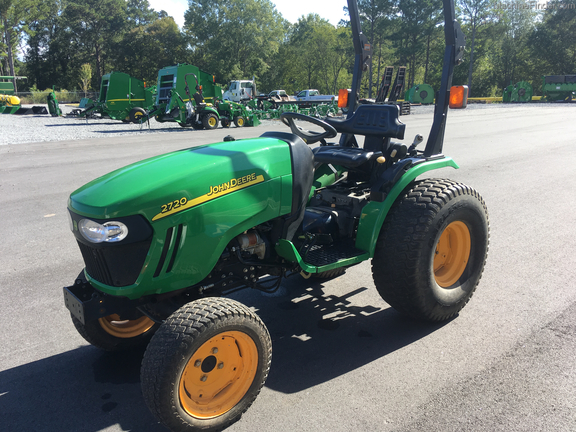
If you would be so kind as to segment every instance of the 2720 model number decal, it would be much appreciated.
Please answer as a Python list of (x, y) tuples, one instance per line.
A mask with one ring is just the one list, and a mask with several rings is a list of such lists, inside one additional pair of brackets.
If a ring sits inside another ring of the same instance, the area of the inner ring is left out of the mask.
[(223, 183), (215, 185), (209, 185), (207, 193), (194, 199), (189, 199), (183, 197), (162, 205), (159, 213), (152, 218), (152, 222), (157, 220), (193, 207), (211, 200), (228, 194), (235, 191), (260, 183), (264, 182), (264, 176), (252, 173), (241, 177), (231, 179)]
[(186, 197), (183, 197), (179, 200), (175, 200), (166, 204), (161, 206), (161, 213), (166, 213), (185, 205), (188, 201)]

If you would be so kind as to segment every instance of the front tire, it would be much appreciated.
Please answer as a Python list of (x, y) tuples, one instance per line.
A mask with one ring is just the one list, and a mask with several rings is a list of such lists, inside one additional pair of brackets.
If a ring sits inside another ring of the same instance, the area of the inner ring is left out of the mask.
[(221, 430), (239, 419), (255, 400), (268, 375), (271, 361), (271, 341), (268, 331), (260, 319), (247, 307), (233, 300), (224, 298), (207, 298), (194, 301), (182, 307), (170, 316), (152, 339), (144, 356), (141, 373), (142, 391), (147, 405), (160, 421), (172, 431), (210, 431)]
[(155, 332), (160, 325), (143, 315), (139, 318), (132, 320), (123, 320), (115, 314), (83, 324), (78, 319), (71, 315), (72, 320), (75, 327), (78, 332), (86, 341), (100, 349), (111, 352), (128, 350), (140, 347), (146, 346)]
[(202, 120), (202, 123), (205, 129), (208, 130), (216, 129), (218, 126), (218, 117), (213, 113), (209, 113), (204, 116)]
[(384, 300), (397, 310), (414, 318), (431, 321), (443, 321), (452, 318), (464, 307), (472, 296), (480, 280), (488, 252), (489, 236), (489, 224), (486, 206), (480, 195), (473, 189), (463, 184), (448, 180), (428, 179), (412, 183), (399, 197), (393, 205), (382, 228), (372, 262), (372, 271), (376, 288)]

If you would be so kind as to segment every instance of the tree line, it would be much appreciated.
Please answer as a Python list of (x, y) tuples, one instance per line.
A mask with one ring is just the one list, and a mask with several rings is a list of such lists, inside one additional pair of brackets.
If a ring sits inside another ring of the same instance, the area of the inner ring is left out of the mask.
[[(99, 89), (101, 76), (112, 71), (124, 72), (153, 84), (161, 68), (179, 63), (189, 63), (215, 75), (216, 82), (224, 84), (233, 79), (256, 78), (260, 92), (283, 89), (290, 93), (307, 88), (316, 88), (327, 94), (336, 94), (338, 89), (350, 86), (354, 57), (350, 27), (345, 19), (336, 27), (317, 14), (304, 15), (294, 25), (284, 19), (270, 0), (190, 0), (182, 30), (166, 12), (151, 9), (148, 0), (0, 0), (0, 75), (28, 76), (27, 80), (17, 82), (19, 91), (57, 89)], [(456, 11), (467, 40), (465, 63), (455, 69), (454, 83), (470, 85), (472, 96), (497, 96), (509, 84), (522, 80), (531, 82), (537, 92), (541, 85), (541, 76), (576, 73), (576, 10), (574, 2), (554, 1), (456, 0)], [(374, 46), (372, 64), (363, 81), (362, 96), (375, 96), (384, 66), (407, 66), (406, 90), (415, 84), (426, 83), (439, 88), (444, 46), (442, 0), (358, 0), (363, 31)]]

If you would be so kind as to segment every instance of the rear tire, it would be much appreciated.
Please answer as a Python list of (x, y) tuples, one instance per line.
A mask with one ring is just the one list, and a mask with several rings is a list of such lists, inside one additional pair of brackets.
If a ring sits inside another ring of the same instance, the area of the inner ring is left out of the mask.
[(428, 179), (413, 183), (401, 194), (393, 205), (383, 225), (372, 262), (373, 277), (377, 289), (384, 300), (397, 310), (414, 318), (431, 321), (445, 321), (456, 315), (467, 303), (473, 294), (480, 280), (488, 252), (489, 236), (489, 224), (486, 206), (480, 195), (473, 189), (463, 184), (448, 180)]
[(194, 301), (180, 308), (167, 319), (150, 343), (144, 356), (141, 373), (142, 392), (147, 405), (160, 421), (172, 431), (212, 431), (221, 430), (239, 419), (255, 400), (268, 375), (271, 361), (271, 341), (268, 331), (260, 319), (250, 309), (234, 300), (223, 298), (207, 298)]

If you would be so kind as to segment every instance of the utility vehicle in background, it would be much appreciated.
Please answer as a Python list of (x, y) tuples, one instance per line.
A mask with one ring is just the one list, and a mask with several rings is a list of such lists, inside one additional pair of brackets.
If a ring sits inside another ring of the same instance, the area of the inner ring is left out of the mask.
[[(417, 147), (424, 140), (419, 134), (411, 144), (404, 144), (405, 126), (399, 119), (398, 105), (381, 103), (358, 104), (358, 95), (363, 71), (373, 51), (361, 31), (356, 0), (348, 0), (355, 53), (354, 75), (346, 119), (320, 119), (286, 111), (281, 118), (291, 131), (267, 132), (257, 138), (227, 141), (181, 150), (138, 162), (100, 177), (71, 193), (68, 203), (71, 227), (86, 265), (74, 284), (64, 288), (65, 304), (79, 333), (90, 343), (109, 352), (147, 345), (140, 374), (144, 400), (156, 417), (172, 431), (219, 431), (238, 419), (254, 401), (268, 377), (272, 354), (271, 338), (262, 320), (249, 308), (225, 295), (244, 286), (269, 293), (277, 289), (286, 275), (332, 277), (344, 273), (346, 268), (371, 259), (374, 283), (382, 298), (397, 310), (418, 320), (443, 321), (454, 317), (468, 303), (480, 280), (488, 251), (489, 229), (487, 209), (479, 193), (467, 185), (446, 179), (418, 177), (440, 167), (459, 167), (442, 152), (448, 106), (461, 104), (462, 92), (450, 94), (454, 66), (462, 61), (465, 40), (455, 17), (453, 0), (443, 0), (446, 44), (441, 85), (436, 102), (433, 125), (423, 150)], [(306, 130), (306, 121), (322, 130)], [(341, 133), (339, 142), (329, 141)]]

